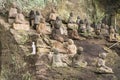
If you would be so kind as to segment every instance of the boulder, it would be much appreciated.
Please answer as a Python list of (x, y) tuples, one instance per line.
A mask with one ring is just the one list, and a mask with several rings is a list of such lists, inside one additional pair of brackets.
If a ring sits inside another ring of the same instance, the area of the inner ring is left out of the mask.
[(30, 26), (27, 24), (15, 24), (14, 22), (13, 27), (13, 29), (18, 30), (22, 30), (29, 31), (30, 30)]

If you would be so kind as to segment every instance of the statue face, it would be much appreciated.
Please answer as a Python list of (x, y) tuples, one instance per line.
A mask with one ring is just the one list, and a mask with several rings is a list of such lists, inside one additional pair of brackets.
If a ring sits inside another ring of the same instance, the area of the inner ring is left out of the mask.
[(17, 6), (15, 2), (13, 2), (12, 5), (15, 9)]

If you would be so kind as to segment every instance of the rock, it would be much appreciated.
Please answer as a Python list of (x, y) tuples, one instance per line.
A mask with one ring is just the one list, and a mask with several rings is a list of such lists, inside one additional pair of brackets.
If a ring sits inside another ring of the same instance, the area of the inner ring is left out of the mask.
[(79, 29), (78, 28), (78, 26), (79, 25), (70, 23), (66, 26), (68, 26), (68, 28), (75, 30)]
[(114, 73), (111, 68), (107, 69), (106, 69), (103, 67), (99, 68), (98, 67), (96, 71), (97, 73), (106, 74), (113, 74)]
[(24, 31), (15, 31), (14, 29), (10, 29), (10, 30), (18, 44), (22, 44), (26, 43), (29, 38), (28, 33)]
[(14, 22), (13, 27), (13, 29), (18, 30), (22, 30), (29, 31), (30, 30), (30, 26), (27, 24), (15, 24)]

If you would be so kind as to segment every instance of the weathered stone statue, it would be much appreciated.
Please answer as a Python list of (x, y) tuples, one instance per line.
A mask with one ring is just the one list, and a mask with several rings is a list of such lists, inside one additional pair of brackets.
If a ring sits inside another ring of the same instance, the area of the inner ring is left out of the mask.
[(106, 26), (103, 22), (101, 28), (101, 34), (102, 36), (107, 37), (109, 34), (108, 30), (109, 28), (107, 24)]
[(18, 13), (15, 18), (15, 23), (13, 24), (13, 28), (17, 30), (29, 30), (30, 29), (29, 24), (25, 19), (24, 15), (23, 15), (21, 10), (19, 9), (18, 8)]
[(53, 52), (54, 52), (53, 57), (52, 66), (55, 67), (67, 67), (67, 64), (63, 62), (63, 54), (59, 53), (57, 49), (54, 49)]
[(12, 6), (9, 11), (8, 21), (10, 24), (14, 23), (16, 15), (17, 15), (17, 6), (15, 2), (14, 3), (13, 1)]
[(54, 28), (55, 21), (58, 15), (56, 12), (57, 11), (53, 8), (49, 16), (49, 20), (52, 28)]
[(68, 20), (68, 24), (67, 25), (68, 29), (78, 29), (78, 25), (77, 25), (72, 12), (71, 12)]
[(38, 11), (36, 11), (34, 22), (34, 23), (33, 29), (37, 30), (36, 29), (39, 25), (40, 21), (42, 17), (40, 12)]
[(32, 28), (34, 25), (35, 13), (32, 9), (29, 14), (29, 23)]
[(71, 11), (70, 16), (71, 17), (69, 17), (67, 26), (68, 30), (68, 35), (70, 38), (80, 40), (80, 38), (78, 32), (78, 25), (77, 25), (75, 20), (74, 19), (73, 13)]
[(71, 39), (69, 39), (68, 42), (67, 51), (68, 55), (72, 57), (77, 53), (77, 49), (76, 45), (75, 45), (73, 40)]
[(110, 25), (110, 36), (109, 34), (110, 41), (116, 41), (115, 33), (116, 35), (115, 30), (112, 25), (111, 27)]
[(59, 17), (57, 17), (54, 24), (55, 24), (53, 30), (52, 31), (52, 35), (53, 39), (57, 40), (58, 41), (63, 42), (64, 40), (62, 36), (61, 29), (60, 29), (62, 25), (62, 22)]
[(86, 30), (89, 35), (94, 35), (94, 30), (91, 26), (89, 22), (86, 27)]
[(84, 48), (80, 47), (77, 49), (77, 54), (75, 54), (72, 60), (72, 63), (73, 67), (86, 67), (87, 66), (87, 62), (85, 61), (83, 56), (81, 54), (83, 53), (83, 49)]
[(107, 53), (103, 53), (99, 54), (99, 56), (97, 64), (97, 72), (100, 73), (113, 73), (112, 69), (111, 68), (106, 66), (105, 63), (105, 59), (107, 55)]
[(96, 27), (96, 34), (99, 35), (101, 34), (101, 26), (102, 26), (100, 22), (99, 22)]
[(76, 24), (79, 26), (80, 26), (80, 20), (81, 22), (80, 16), (77, 16)]
[(80, 25), (80, 32), (82, 33), (86, 33), (87, 29), (86, 28), (86, 23), (85, 25), (84, 23)]
[(45, 18), (41, 18), (41, 20), (37, 28), (37, 32), (40, 34), (50, 34), (50, 32), (47, 27), (45, 22)]
[(60, 34), (63, 35), (67, 35), (67, 27), (63, 26), (65, 25), (63, 24), (61, 19), (59, 18), (61, 17), (57, 17), (55, 23), (54, 27), (55, 26), (54, 28), (58, 29), (56, 28), (60, 29)]

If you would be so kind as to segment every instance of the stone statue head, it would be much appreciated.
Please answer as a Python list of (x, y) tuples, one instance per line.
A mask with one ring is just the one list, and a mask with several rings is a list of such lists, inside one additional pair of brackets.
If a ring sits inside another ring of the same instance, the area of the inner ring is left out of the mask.
[(40, 12), (38, 11), (36, 11), (36, 15), (40, 15)]
[(13, 2), (12, 5), (13, 8), (16, 8), (17, 6), (16, 2)]
[(52, 9), (52, 12), (55, 13), (56, 13), (56, 11), (53, 7)]
[(80, 16), (77, 16), (77, 19), (80, 19)]
[(41, 23), (45, 23), (45, 18), (41, 18)]
[(107, 55), (108, 54), (104, 52), (99, 54), (99, 58), (105, 59)]
[(57, 15), (56, 20), (59, 20), (57, 21), (61, 20), (60, 17), (59, 18)]
[(68, 45), (69, 44), (71, 45), (75, 43), (74, 42), (72, 39), (69, 39), (68, 41)]
[(59, 53), (57, 49), (55, 47), (52, 51), (55, 53), (53, 54), (58, 54)]
[(22, 13), (22, 11), (19, 7), (17, 11), (18, 13)]
[(70, 16), (73, 17), (73, 12), (72, 13), (71, 11)]
[(78, 47), (78, 50), (82, 52), (84, 50), (83, 47)]

